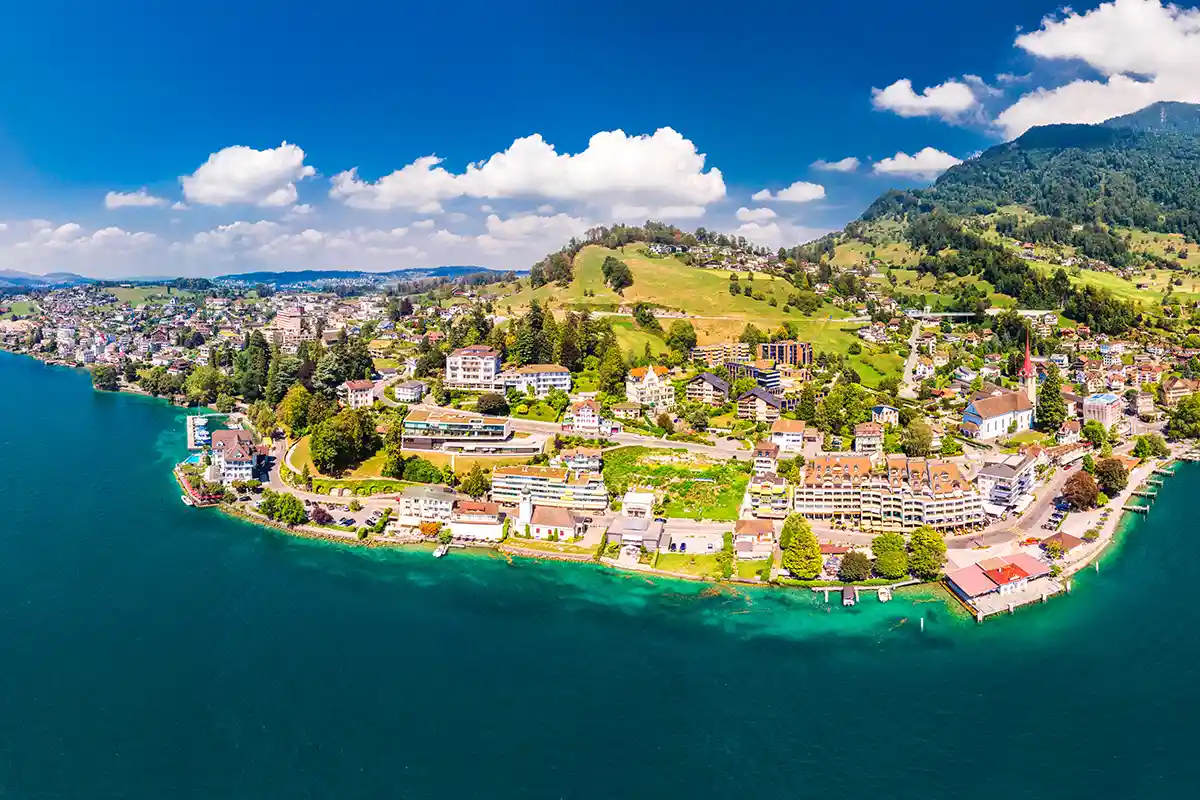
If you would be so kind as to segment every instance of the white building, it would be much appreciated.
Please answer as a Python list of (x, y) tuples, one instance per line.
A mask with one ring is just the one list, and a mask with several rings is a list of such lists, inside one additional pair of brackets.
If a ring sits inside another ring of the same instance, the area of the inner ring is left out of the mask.
[(369, 380), (355, 380), (345, 382), (341, 387), (344, 393), (347, 406), (352, 409), (365, 408), (371, 407), (374, 402), (374, 383)]
[(247, 481), (253, 479), (255, 466), (258, 460), (258, 453), (252, 434), (243, 430), (220, 430), (212, 433), (211, 438), (212, 453), (211, 455), (210, 478), (228, 485), (236, 481)]
[(992, 395), (973, 399), (964, 410), (960, 428), (965, 435), (981, 440), (988, 440), (1011, 433), (1017, 433), (1032, 429), (1034, 406), (1025, 392), (1009, 391), (1002, 391)]
[(457, 495), (441, 486), (414, 486), (405, 488), (398, 500), (398, 517), (409, 522), (450, 521)]
[(427, 387), (422, 381), (416, 380), (412, 380), (396, 384), (393, 389), (395, 400), (402, 403), (411, 403), (420, 402), (424, 397)]
[(637, 367), (631, 370), (626, 379), (626, 397), (629, 402), (639, 404), (653, 411), (668, 411), (675, 406), (675, 392), (673, 384), (668, 379), (669, 370), (661, 365), (650, 367)]
[(608, 494), (603, 478), (599, 473), (587, 472), (576, 472), (560, 467), (525, 465), (495, 467), (493, 471), (492, 488), (492, 500), (507, 505), (518, 505), (523, 494), (528, 494), (536, 506), (553, 506), (590, 511), (604, 511), (608, 505)]
[(985, 464), (975, 478), (976, 487), (984, 499), (984, 508), (990, 514), (997, 516), (1011, 510), (1023, 510), (1032, 500), (1031, 494), (1035, 480), (1036, 459), (1027, 455), (1013, 454)]
[(582, 436), (590, 438), (598, 438), (620, 432), (620, 425), (612, 422), (601, 417), (601, 408), (597, 401), (589, 399), (573, 404), (566, 413), (562, 422), (562, 432), (568, 434)]
[(525, 394), (532, 390), (536, 397), (544, 398), (555, 388), (569, 393), (572, 384), (570, 372), (563, 366), (549, 364), (538, 364), (524, 366), (508, 372), (502, 376), (502, 381), (506, 388), (513, 388)]
[(804, 421), (780, 418), (773, 423), (771, 429), (771, 441), (779, 447), (780, 451), (797, 453), (802, 452), (806, 426)]
[(471, 345), (454, 351), (447, 357), (444, 386), (449, 390), (488, 392), (503, 391), (503, 385), (500, 379), (500, 356), (497, 351), (485, 345)]

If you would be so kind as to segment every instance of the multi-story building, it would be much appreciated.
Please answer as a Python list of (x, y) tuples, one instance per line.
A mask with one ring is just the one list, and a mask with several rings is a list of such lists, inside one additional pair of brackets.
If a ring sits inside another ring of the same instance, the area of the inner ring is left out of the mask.
[(507, 505), (518, 505), (523, 495), (529, 496), (535, 506), (551, 506), (595, 512), (604, 511), (608, 505), (608, 494), (602, 475), (592, 472), (576, 472), (560, 467), (519, 465), (497, 467), (493, 470), (492, 483), (492, 500)]
[(369, 408), (374, 404), (374, 382), (369, 380), (354, 380), (345, 382), (342, 386), (347, 406), (352, 409)]
[(758, 473), (772, 473), (776, 472), (778, 465), (779, 446), (769, 441), (760, 441), (755, 444), (752, 454), (753, 472)]
[(1118, 395), (1109, 393), (1091, 395), (1083, 400), (1083, 415), (1085, 421), (1096, 420), (1108, 428), (1122, 418), (1122, 400)]
[(778, 446), (781, 452), (801, 452), (803, 448), (806, 425), (805, 421), (779, 418), (771, 426), (771, 441)]
[(743, 362), (727, 361), (725, 365), (731, 380), (735, 381), (744, 377), (752, 378), (763, 388), (772, 393), (779, 393), (781, 388), (781, 372), (773, 366), (773, 362), (761, 360), (752, 362)]
[(877, 422), (864, 422), (855, 426), (854, 431), (855, 438), (854, 451), (869, 454), (881, 452), (883, 448), (883, 427)]
[(686, 397), (689, 402), (698, 402), (713, 406), (720, 406), (728, 401), (730, 386), (728, 382), (707, 371), (690, 380), (686, 385)]
[(1035, 481), (1036, 459), (1030, 455), (1013, 454), (985, 464), (976, 476), (976, 487), (984, 499), (992, 507), (986, 510), (993, 512), (996, 516), (1005, 511), (1022, 508), (1028, 504)]
[(1187, 395), (1200, 391), (1200, 380), (1177, 377), (1163, 381), (1162, 387), (1164, 402), (1169, 406), (1174, 406)]
[(600, 472), (602, 468), (602, 455), (600, 449), (579, 447), (561, 450), (556, 459), (559, 465), (576, 472)]
[(473, 345), (453, 351), (447, 358), (445, 372), (444, 388), (451, 390), (488, 392), (503, 391), (503, 384), (500, 379), (500, 356), (497, 351), (485, 345)]
[(754, 474), (747, 485), (747, 503), (754, 517), (761, 519), (783, 519), (793, 510), (792, 489), (785, 479), (771, 472)]
[(422, 381), (416, 380), (411, 380), (396, 384), (393, 389), (395, 400), (402, 403), (411, 403), (420, 402), (424, 397), (427, 387)]
[(813, 362), (813, 349), (811, 343), (790, 340), (783, 341), (760, 343), (758, 347), (758, 358), (794, 366), (810, 366)]
[(403, 420), (403, 429), (406, 446), (422, 449), (433, 449), (446, 443), (496, 443), (506, 441), (510, 435), (508, 418), (473, 416), (449, 410), (413, 409)]
[(886, 405), (878, 405), (871, 408), (872, 417), (872, 421), (884, 426), (889, 425), (899, 425), (899, 412), (896, 408)]
[(779, 419), (783, 401), (777, 396), (768, 392), (761, 388), (757, 387), (737, 398), (737, 418), (772, 423)]
[(533, 392), (536, 397), (544, 398), (555, 388), (569, 393), (572, 385), (570, 372), (565, 367), (549, 364), (535, 364), (521, 367), (503, 374), (501, 380), (506, 388), (513, 388), (523, 393)]
[(931, 461), (894, 456), (887, 459), (880, 474), (873, 472), (870, 456), (828, 456), (815, 459), (806, 465), (803, 481), (795, 490), (793, 500), (796, 512), (812, 519), (847, 521), (866, 530), (909, 530), (926, 524), (939, 530), (957, 529), (980, 524), (984, 520), (981, 495), (960, 472), (957, 465), (946, 461)]
[(675, 390), (668, 378), (669, 369), (662, 366), (650, 366), (631, 369), (626, 380), (626, 397), (629, 402), (636, 403), (653, 411), (668, 411), (675, 406)]
[(300, 341), (304, 330), (304, 310), (299, 307), (287, 307), (279, 310), (274, 321), (275, 328), (281, 335), (284, 342), (291, 343)]
[(691, 352), (691, 357), (693, 361), (705, 363), (709, 367), (718, 367), (729, 361), (749, 361), (751, 357), (751, 349), (749, 344), (738, 342), (724, 342), (694, 347)]
[(227, 485), (237, 481), (247, 481), (253, 479), (255, 469), (259, 460), (259, 454), (253, 435), (244, 430), (220, 430), (212, 433), (211, 437), (212, 459), (210, 470), (210, 479), (218, 480)]
[(562, 422), (562, 432), (568, 434), (582, 436), (590, 438), (597, 438), (619, 432), (621, 426), (602, 417), (599, 403), (591, 398), (574, 404), (567, 410)]
[(450, 521), (454, 505), (458, 497), (451, 491), (439, 486), (413, 486), (405, 488), (398, 499), (398, 516), (403, 519), (425, 521)]

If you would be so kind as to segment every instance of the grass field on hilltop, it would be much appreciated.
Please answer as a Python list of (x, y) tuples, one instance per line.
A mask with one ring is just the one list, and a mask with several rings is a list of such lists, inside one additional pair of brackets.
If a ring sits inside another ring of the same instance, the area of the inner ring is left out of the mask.
[(831, 264), (840, 267), (849, 267), (867, 263), (873, 259), (877, 259), (888, 265), (915, 265), (920, 259), (920, 254), (905, 242), (900, 242), (881, 245), (874, 245), (860, 241), (846, 241), (836, 245)]
[[(644, 352), (645, 346), (649, 344), (651, 352), (655, 354), (666, 353), (669, 349), (663, 339), (657, 335), (640, 329), (631, 318), (611, 318), (611, 323), (616, 335), (617, 342), (625, 353), (640, 355)], [(663, 320), (662, 321), (664, 331), (668, 328), (672, 320)]]
[(36, 307), (32, 302), (26, 301), (15, 302), (8, 305), (0, 300), (0, 307), (4, 307), (10, 310), (1, 316), (0, 318), (9, 318), (30, 315), (36, 311)]
[[(1071, 285), (1082, 286), (1092, 286), (1105, 289), (1121, 300), (1130, 300), (1137, 304), (1150, 308), (1159, 307), (1162, 299), (1161, 288), (1138, 289), (1135, 283), (1111, 273), (1088, 270), (1081, 270), (1078, 275), (1070, 275)], [(1176, 288), (1174, 295), (1181, 300), (1200, 300), (1200, 281), (1184, 275), (1184, 285)], [(1052, 275), (1063, 267), (1039, 261), (1030, 261), (1031, 266), (1048, 276)], [(1147, 276), (1143, 281), (1153, 286), (1162, 287), (1173, 273), (1166, 270), (1159, 270), (1156, 278), (1152, 280)]]
[[(730, 272), (725, 270), (706, 270), (688, 266), (673, 257), (650, 258), (642, 245), (631, 245), (620, 251), (596, 246), (585, 247), (576, 257), (573, 282), (567, 287), (545, 285), (531, 290), (526, 282), (520, 291), (499, 299), (497, 305), (501, 310), (510, 305), (517, 314), (535, 299), (559, 310), (583, 304), (604, 310), (643, 301), (701, 317), (729, 318), (743, 322), (752, 321), (760, 327), (776, 327), (786, 319), (800, 319), (799, 313), (786, 314), (782, 309), (783, 300), (797, 289), (784, 279), (758, 273), (750, 281), (746, 272), (739, 272), (739, 285), (750, 285), (768, 299), (774, 296), (779, 306), (773, 307), (765, 300), (759, 301), (741, 294), (734, 296), (728, 292)], [(606, 256), (613, 256), (624, 261), (633, 273), (634, 283), (620, 296), (604, 285), (601, 267)], [(846, 312), (827, 306), (819, 313), (823, 316), (845, 317)], [(585, 297), (585, 291), (595, 294)]]
[(171, 297), (177, 298), (181, 301), (192, 300), (198, 296), (196, 292), (171, 289), (169, 295), (167, 285), (145, 285), (147, 286), (119, 287), (109, 287), (106, 291), (116, 297), (120, 303), (128, 303), (134, 306), (152, 301), (159, 302), (164, 302)]

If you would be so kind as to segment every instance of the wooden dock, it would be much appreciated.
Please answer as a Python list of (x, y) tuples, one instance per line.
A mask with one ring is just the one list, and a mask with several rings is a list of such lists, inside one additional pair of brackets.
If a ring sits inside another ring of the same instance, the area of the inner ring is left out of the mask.
[(1122, 511), (1129, 511), (1143, 514), (1147, 514), (1150, 510), (1149, 506), (1145, 506), (1129, 504), (1122, 505)]
[(1131, 491), (1131, 495), (1139, 497), (1153, 499), (1157, 496), (1157, 492), (1150, 490), (1136, 490), (1132, 492)]

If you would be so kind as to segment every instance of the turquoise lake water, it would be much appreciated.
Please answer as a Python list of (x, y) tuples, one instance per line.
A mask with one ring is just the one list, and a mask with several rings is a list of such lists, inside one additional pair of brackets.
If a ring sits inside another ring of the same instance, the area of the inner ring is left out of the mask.
[(928, 589), (884, 605), (868, 599), (853, 609), (829, 608), (809, 593), (758, 590), (705, 597), (703, 587), (572, 565), (357, 549), (292, 538), (181, 504), (169, 467), (185, 455), (184, 412), (144, 397), (93, 393), (86, 374), (0, 354), (0, 798), (631, 798), (884, 795), (890, 798), (1175, 798), (1200, 779), (1194, 726), (1200, 707), (1200, 642), (1193, 584), (1200, 546), (1195, 504), (1200, 468), (1186, 466), (1168, 483), (1148, 519), (1131, 521), (1118, 547), (1066, 597), (978, 626)]

